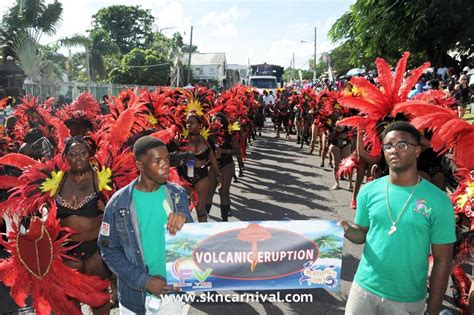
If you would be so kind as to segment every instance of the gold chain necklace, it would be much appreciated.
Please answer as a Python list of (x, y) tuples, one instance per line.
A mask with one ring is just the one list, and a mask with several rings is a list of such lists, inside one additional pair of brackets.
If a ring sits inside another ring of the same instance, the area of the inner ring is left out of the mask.
[(417, 189), (421, 180), (421, 179), (418, 175), (418, 181), (414, 189), (409, 196), (395, 221), (393, 220), (389, 204), (389, 197), (388, 193), (389, 185), (389, 179), (387, 176), (386, 193), (386, 204), (389, 217), (392, 224), (387, 234), (390, 235), (397, 231), (397, 229), (396, 225), (400, 219), (406, 208), (413, 195)]

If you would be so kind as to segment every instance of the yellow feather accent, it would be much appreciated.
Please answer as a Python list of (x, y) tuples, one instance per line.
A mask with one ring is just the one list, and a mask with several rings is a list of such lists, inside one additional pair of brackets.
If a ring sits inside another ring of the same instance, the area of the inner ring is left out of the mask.
[(467, 194), (470, 198), (473, 198), (474, 196), (474, 181), (469, 181), (467, 184), (466, 190)]
[(149, 114), (151, 115), (146, 115), (146, 117), (149, 123), (153, 125), (155, 125), (157, 122), (156, 118), (153, 115)]
[(200, 135), (206, 140), (208, 139), (210, 132), (211, 131), (207, 128), (202, 128), (200, 131)]
[(201, 116), (203, 115), (202, 107), (200, 102), (196, 100), (192, 100), (192, 101), (188, 103), (186, 110), (186, 114), (191, 114), (189, 113), (195, 112), (196, 115)]
[(55, 172), (57, 171), (52, 171), (51, 176), (51, 178), (48, 178), (41, 184), (40, 189), (42, 192), (46, 192), (50, 191), (50, 197), (53, 197), (56, 193), (62, 180), (64, 173), (61, 171)]
[(229, 124), (228, 127), (229, 132), (239, 131), (240, 130), (240, 126), (239, 122), (235, 121), (237, 122), (232, 123), (234, 124)]
[(189, 130), (188, 129), (184, 129), (181, 134), (184, 138), (188, 137), (189, 134)]
[(104, 189), (109, 191), (113, 189), (108, 185), (112, 180), (111, 181), (111, 177), (112, 173), (110, 168), (103, 166), (102, 167), (101, 171), (97, 171), (98, 183), (98, 190), (101, 191)]
[(463, 209), (465, 205), (468, 201), (471, 198), (467, 197), (469, 196), (465, 194), (463, 195), (459, 195), (457, 198), (457, 206), (461, 209)]

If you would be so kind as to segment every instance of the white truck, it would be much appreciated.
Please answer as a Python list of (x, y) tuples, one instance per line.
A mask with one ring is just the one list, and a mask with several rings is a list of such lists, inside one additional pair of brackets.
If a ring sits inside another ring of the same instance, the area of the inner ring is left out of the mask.
[(265, 90), (269, 91), (273, 91), (274, 96), (276, 94), (276, 90), (278, 87), (277, 78), (274, 76), (250, 76), (249, 79), (249, 86), (254, 87), (258, 90), (259, 94), (263, 94), (264, 89)]

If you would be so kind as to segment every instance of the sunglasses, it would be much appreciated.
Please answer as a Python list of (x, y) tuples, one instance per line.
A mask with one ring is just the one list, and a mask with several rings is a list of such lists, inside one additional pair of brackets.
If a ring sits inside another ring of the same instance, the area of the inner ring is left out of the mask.
[(382, 145), (383, 150), (386, 152), (393, 151), (391, 150), (395, 149), (398, 151), (406, 151), (409, 145), (416, 146), (418, 145), (416, 144), (405, 141), (400, 141), (395, 144), (388, 143)]

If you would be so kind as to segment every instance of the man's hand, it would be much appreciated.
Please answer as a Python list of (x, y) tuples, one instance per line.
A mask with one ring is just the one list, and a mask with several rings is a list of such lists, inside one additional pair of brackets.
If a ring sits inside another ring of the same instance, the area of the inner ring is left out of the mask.
[(166, 281), (162, 278), (157, 276), (152, 276), (148, 281), (146, 285), (146, 290), (150, 292), (154, 295), (158, 297), (160, 297), (160, 295), (165, 294), (169, 291), (173, 290), (173, 288), (167, 285)]
[(369, 229), (368, 227), (362, 227), (355, 224), (353, 225), (349, 224), (346, 220), (340, 220), (338, 221), (338, 225), (343, 227), (344, 231), (344, 236), (352, 242), (356, 244), (361, 244), (365, 243), (366, 239), (366, 235)]
[(347, 221), (342, 219), (338, 221), (337, 224), (338, 225), (342, 227), (343, 227), (344, 231), (344, 233), (347, 233), (350, 227)]
[(174, 236), (183, 226), (186, 223), (187, 219), (185, 215), (181, 213), (173, 212), (168, 216), (167, 228), (170, 234), (170, 235)]

